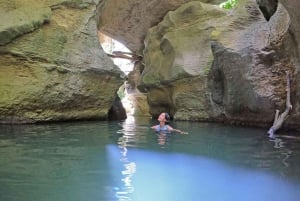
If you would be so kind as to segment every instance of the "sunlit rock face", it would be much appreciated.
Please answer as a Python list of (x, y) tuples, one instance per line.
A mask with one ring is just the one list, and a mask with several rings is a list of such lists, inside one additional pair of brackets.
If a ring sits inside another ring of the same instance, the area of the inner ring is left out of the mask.
[[(149, 30), (145, 42), (144, 58), (145, 66), (139, 87), (142, 91), (147, 92), (151, 115), (156, 115), (162, 111), (169, 111), (176, 119), (189, 120), (206, 120), (238, 122), (244, 124), (261, 125), (269, 123), (273, 120), (275, 109), (284, 109), (286, 92), (285, 70), (291, 72), (295, 81), (297, 49), (289, 32), (289, 27), (291, 22), (289, 14), (285, 8), (280, 4), (269, 21), (264, 18), (256, 2), (251, 0), (240, 0), (236, 9), (225, 11), (216, 6), (197, 2), (191, 2), (183, 5), (174, 11), (168, 13), (160, 23)], [(291, 92), (296, 96), (295, 90)]]
[[(157, 24), (161, 21), (168, 11), (174, 10), (183, 4), (192, 1), (190, 0), (104, 0), (98, 5), (97, 9), (99, 22), (98, 25), (100, 31), (105, 34), (126, 45), (127, 48), (134, 52), (141, 53), (144, 47), (144, 39), (149, 28)], [(225, 0), (200, 0), (203, 2), (214, 4), (219, 4)]]
[(88, 119), (107, 119), (108, 112), (115, 99), (117, 90), (124, 82), (123, 74), (104, 53), (98, 41), (96, 22), (94, 16), (97, 2), (93, 1), (32, 0), (14, 0), (10, 1), (0, 0), (2, 19), (0, 23), (0, 123), (20, 123)]

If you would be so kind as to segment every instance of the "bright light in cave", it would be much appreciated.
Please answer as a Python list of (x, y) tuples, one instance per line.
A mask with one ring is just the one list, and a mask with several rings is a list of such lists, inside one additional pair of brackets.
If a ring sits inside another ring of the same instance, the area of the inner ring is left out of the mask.
[[(102, 47), (106, 53), (111, 54), (115, 51), (120, 51), (122, 52), (133, 53), (121, 43), (103, 34), (99, 33), (99, 39), (102, 46)], [(131, 60), (127, 59), (117, 58), (112, 58), (113, 61), (115, 65), (117, 65), (126, 75), (133, 70), (134, 64)]]
[[(105, 52), (109, 54), (113, 54), (113, 52), (118, 51), (129, 53), (131, 53), (132, 52), (121, 43), (101, 33), (98, 34), (101, 45)], [(126, 86), (126, 82), (123, 84), (125, 85), (120, 88), (119, 93), (121, 89), (122, 90), (123, 90), (121, 93), (122, 95), (119, 94), (122, 103), (124, 108), (125, 108), (127, 115), (134, 115), (134, 103), (131, 98), (130, 94), (127, 93)], [(115, 65), (117, 65), (120, 69), (122, 71), (127, 75), (132, 71), (134, 67), (134, 63), (132, 60), (120, 58), (112, 58), (113, 61)]]

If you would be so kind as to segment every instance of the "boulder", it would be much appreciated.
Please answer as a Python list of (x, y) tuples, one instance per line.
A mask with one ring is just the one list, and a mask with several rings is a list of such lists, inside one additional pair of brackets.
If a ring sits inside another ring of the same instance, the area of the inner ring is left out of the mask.
[[(96, 5), (94, 1), (28, 1), (16, 0), (11, 2), (12, 6), (6, 5), (7, 16), (18, 20), (21, 16), (11, 16), (9, 12), (20, 13), (14, 10), (31, 10), (31, 18), (43, 16), (39, 14), (46, 10), (47, 17), (43, 25), (42, 20), (32, 29), (27, 29), (18, 35), (11, 36), (10, 42), (0, 46), (0, 123), (21, 123), (51, 121), (60, 121), (90, 119), (107, 119), (109, 110), (112, 106), (117, 95), (117, 91), (124, 81), (124, 75), (105, 54), (98, 40), (96, 21), (94, 16)], [(34, 24), (37, 20), (25, 17), (21, 24), (15, 27), (30, 27), (30, 21)], [(6, 1), (0, 1), (3, 6)]]

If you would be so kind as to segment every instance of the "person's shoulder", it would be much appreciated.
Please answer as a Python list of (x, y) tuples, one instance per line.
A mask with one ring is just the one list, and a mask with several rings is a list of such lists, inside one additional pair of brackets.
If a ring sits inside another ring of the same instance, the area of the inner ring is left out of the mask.
[(169, 125), (167, 125), (168, 130), (173, 130), (173, 127)]

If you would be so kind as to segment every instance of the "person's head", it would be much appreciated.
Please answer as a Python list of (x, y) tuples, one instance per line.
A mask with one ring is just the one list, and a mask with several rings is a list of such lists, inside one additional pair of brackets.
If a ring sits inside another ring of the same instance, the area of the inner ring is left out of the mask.
[(158, 118), (159, 123), (160, 122), (163, 122), (168, 123), (170, 120), (170, 115), (168, 113), (164, 112), (165, 113), (161, 113)]

